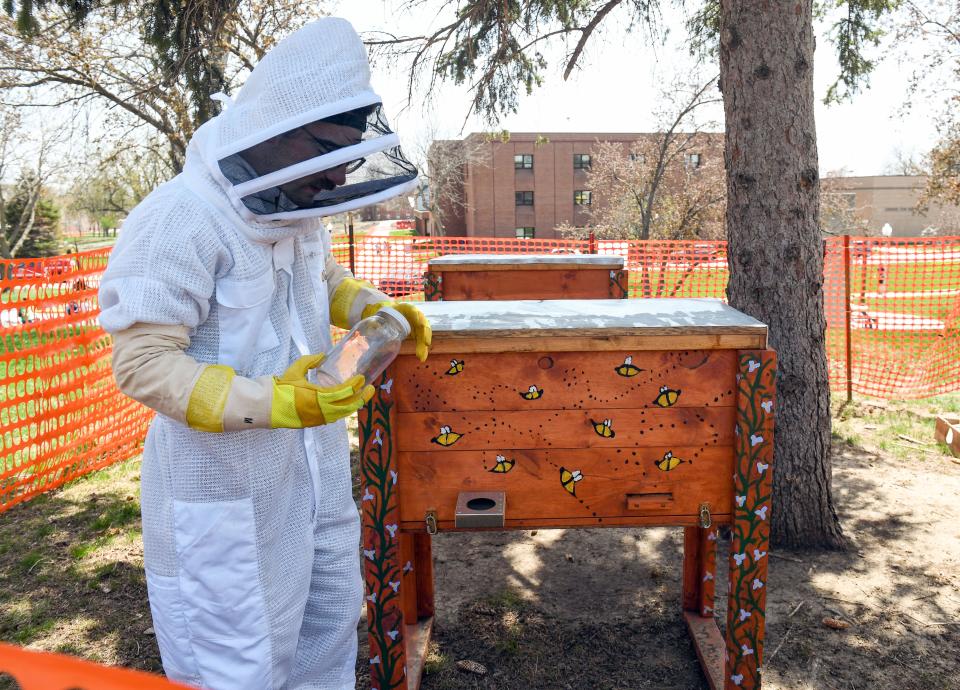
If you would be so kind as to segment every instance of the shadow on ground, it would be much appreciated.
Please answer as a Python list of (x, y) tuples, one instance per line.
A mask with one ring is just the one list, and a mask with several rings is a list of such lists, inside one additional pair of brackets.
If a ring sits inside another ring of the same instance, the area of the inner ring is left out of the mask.
[[(576, 690), (707, 688), (680, 616), (682, 529), (636, 529), (552, 530), (440, 535), (435, 539), (437, 611), (433, 647), (422, 686), (423, 690), (551, 688)], [(847, 553), (775, 552), (770, 567), (764, 688), (814, 689), (955, 688), (960, 668), (955, 650), (960, 648), (960, 513), (954, 499), (960, 492), (960, 468), (943, 458), (918, 465), (892, 461), (846, 443), (835, 446), (834, 489), (841, 517), (854, 547)], [(489, 674), (477, 677), (458, 670), (454, 662), (466, 659), (484, 664)], [(369, 688), (364, 661), (365, 643), (361, 634), (360, 688)], [(827, 616), (850, 624), (846, 630), (832, 630), (822, 622)], [(716, 602), (717, 617), (722, 629), (727, 604), (721, 595)], [(726, 592), (725, 568), (718, 566), (717, 592)], [(727, 544), (721, 541), (717, 564), (726, 564)]]
[[(521, 689), (613, 690), (707, 688), (680, 617), (681, 529), (549, 530), (475, 534), (441, 534), (435, 539), (437, 612), (433, 647), (422, 686), (424, 690)], [(770, 569), (764, 688), (815, 690), (936, 689), (958, 687), (960, 624), (960, 466), (940, 456), (907, 463), (839, 441), (835, 447), (834, 488), (841, 517), (855, 548), (846, 553), (773, 552)], [(96, 661), (159, 672), (161, 668), (147, 606), (139, 526), (138, 462), (127, 462), (6, 512), (0, 520), (0, 639), (33, 648), (60, 651)], [(365, 629), (361, 621), (358, 689), (369, 690)], [(457, 670), (459, 660), (479, 661), (489, 672), (482, 677)], [(825, 616), (841, 620), (850, 626), (841, 632), (823, 626)], [(721, 596), (716, 603), (718, 620), (724, 619), (725, 601)], [(727, 562), (724, 543), (717, 563)], [(726, 591), (721, 575), (716, 590)]]

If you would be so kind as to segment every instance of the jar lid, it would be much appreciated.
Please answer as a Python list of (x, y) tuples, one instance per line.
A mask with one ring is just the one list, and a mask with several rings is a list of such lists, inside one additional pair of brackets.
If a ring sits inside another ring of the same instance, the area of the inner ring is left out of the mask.
[(385, 314), (393, 318), (398, 324), (404, 335), (404, 339), (410, 335), (411, 329), (408, 321), (400, 312), (393, 308), (385, 306), (380, 308), (375, 314)]

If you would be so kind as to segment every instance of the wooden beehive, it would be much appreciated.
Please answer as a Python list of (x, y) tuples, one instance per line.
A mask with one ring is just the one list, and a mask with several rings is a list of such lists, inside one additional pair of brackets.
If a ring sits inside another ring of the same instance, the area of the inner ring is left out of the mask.
[(623, 259), (619, 256), (567, 254), (493, 255), (465, 254), (441, 256), (430, 260), (425, 278), (425, 297), (426, 301), (564, 299), (603, 299), (628, 297), (628, 278)]
[[(717, 300), (683, 299), (436, 302), (421, 305), (435, 333), (429, 360), (420, 363), (409, 342), (378, 384), (376, 397), (360, 418), (364, 512), (364, 545), (370, 594), (371, 656), (379, 660), (402, 652), (408, 670), (372, 668), (376, 688), (415, 687), (433, 604), (428, 530), (459, 530), (464, 495), (503, 496), (501, 528), (679, 525), (689, 529), (683, 584), (685, 614), (712, 687), (724, 687), (723, 639), (712, 619), (715, 525), (732, 523), (742, 528), (733, 545), (738, 584), (730, 594), (728, 609), (750, 612), (751, 620), (729, 622), (727, 676), (742, 677), (742, 687), (760, 687), (756, 665), (762, 643), (766, 575), (775, 357), (766, 347), (766, 326)], [(393, 637), (401, 618), (406, 623), (400, 644)]]

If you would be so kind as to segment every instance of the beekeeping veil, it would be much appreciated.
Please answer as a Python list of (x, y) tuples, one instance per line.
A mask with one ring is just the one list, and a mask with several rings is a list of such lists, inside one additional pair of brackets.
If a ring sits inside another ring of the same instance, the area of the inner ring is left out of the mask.
[(200, 148), (208, 169), (225, 189), (233, 207), (247, 221), (291, 220), (336, 214), (381, 202), (409, 192), (417, 185), (417, 170), (401, 152), (399, 137), (389, 128), (379, 97), (371, 88), (367, 54), (359, 37), (347, 20), (327, 17), (307, 25), (277, 44), (256, 66), (232, 103), (228, 103), (224, 111), (201, 129), (213, 129), (202, 134)]

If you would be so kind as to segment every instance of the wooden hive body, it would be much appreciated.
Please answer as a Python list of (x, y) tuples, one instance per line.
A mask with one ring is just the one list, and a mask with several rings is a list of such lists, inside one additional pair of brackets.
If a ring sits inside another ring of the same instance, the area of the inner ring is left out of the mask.
[(561, 299), (603, 299), (628, 297), (628, 275), (622, 258), (617, 256), (587, 254), (525, 255), (472, 255), (447, 255), (430, 260), (425, 278), (425, 299), (433, 301)]

